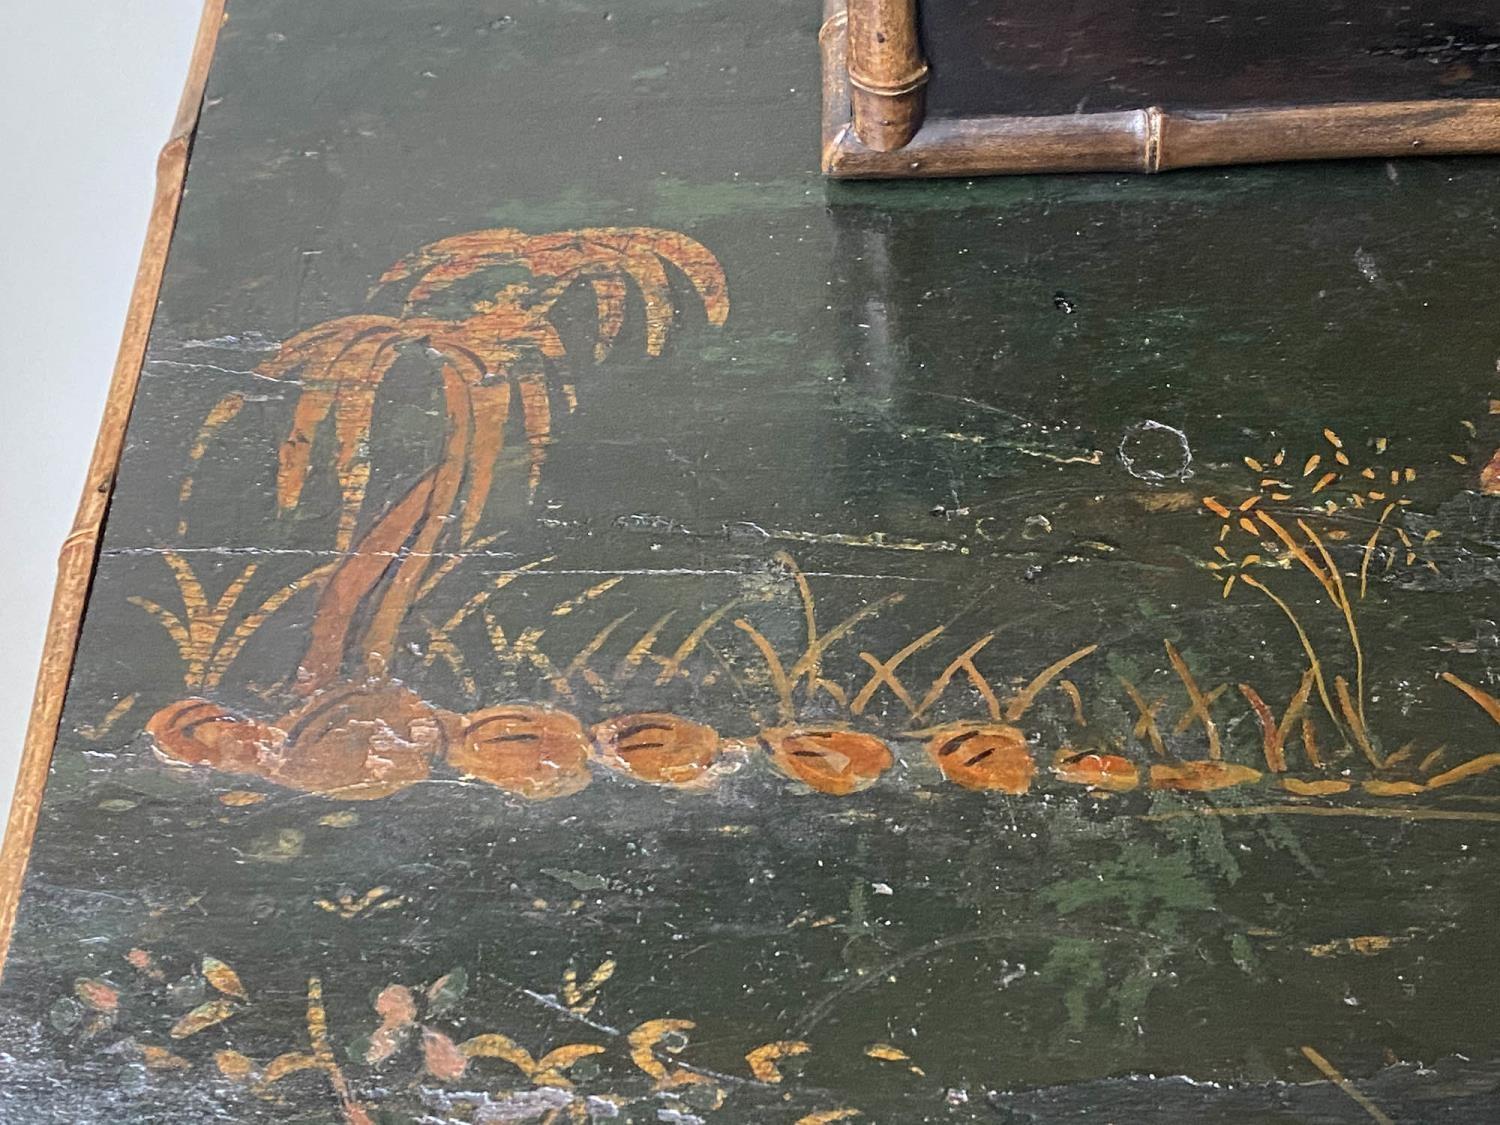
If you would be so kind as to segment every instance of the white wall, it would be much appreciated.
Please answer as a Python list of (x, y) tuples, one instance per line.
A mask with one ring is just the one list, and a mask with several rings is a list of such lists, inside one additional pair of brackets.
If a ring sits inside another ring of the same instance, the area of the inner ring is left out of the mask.
[(199, 0), (16, 0), (0, 23), (0, 426), (0, 620), (5, 642), (0, 648), (0, 817), (9, 805), (54, 580), (56, 556), (71, 522), (99, 420), (149, 214), (157, 152), (167, 137), (186, 72), (201, 5)]

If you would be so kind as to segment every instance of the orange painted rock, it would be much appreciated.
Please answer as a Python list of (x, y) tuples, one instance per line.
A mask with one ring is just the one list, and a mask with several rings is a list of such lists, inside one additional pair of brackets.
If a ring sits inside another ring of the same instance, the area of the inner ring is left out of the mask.
[(1173, 763), (1155, 763), (1150, 768), (1150, 779), (1152, 788), (1189, 792), (1205, 792), (1223, 789), (1259, 780), (1262, 775), (1256, 769), (1233, 763), (1208, 759)]
[(948, 780), (968, 789), (996, 791), (1019, 795), (1028, 791), (1035, 773), (1035, 765), (1024, 734), (1019, 728), (1002, 724), (976, 725), (959, 723), (940, 728), (927, 742), (927, 752)]
[(777, 768), (786, 775), (824, 793), (842, 796), (864, 789), (875, 782), (894, 762), (893, 754), (884, 742), (872, 735), (837, 727), (819, 728), (783, 727), (762, 731), (760, 736)]
[(170, 703), (155, 713), (145, 725), (159, 755), (167, 759), (239, 773), (263, 773), (261, 756), (279, 750), (287, 735), (279, 728), (235, 714), (215, 703), (198, 697)]
[(1133, 761), (1121, 755), (1079, 752), (1065, 748), (1058, 753), (1052, 771), (1061, 781), (1114, 792), (1125, 792), (1135, 789), (1140, 783), (1139, 769)]
[(286, 741), (272, 753), (262, 754), (266, 779), (296, 789), (349, 800), (382, 798), (429, 777), (431, 760), (442, 752), (446, 742), (442, 712), (403, 687), (388, 684), (340, 685), (315, 693), (303, 706), (279, 721), (286, 732)]
[(721, 751), (718, 733), (711, 728), (668, 713), (639, 713), (616, 717), (596, 725), (592, 731), (597, 757), (608, 767), (646, 782), (659, 785), (687, 786), (707, 780), (710, 769)]
[(207, 700), (193, 699), (172, 704), (153, 715), (146, 728), (162, 757), (265, 779), (294, 789), (343, 799), (360, 800), (384, 797), (429, 776), (430, 763), (445, 743), (441, 713), (405, 688), (390, 684), (343, 684), (318, 692), (274, 725), (233, 713)]
[(447, 754), (449, 762), (463, 773), (529, 799), (549, 799), (574, 793), (588, 785), (592, 777), (588, 768), (589, 739), (578, 719), (563, 711), (541, 706), (507, 705), (475, 711), (463, 717), (458, 738)]

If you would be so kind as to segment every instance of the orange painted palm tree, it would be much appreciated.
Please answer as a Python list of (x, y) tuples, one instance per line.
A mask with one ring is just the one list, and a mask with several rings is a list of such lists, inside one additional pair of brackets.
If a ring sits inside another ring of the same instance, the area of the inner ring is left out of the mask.
[[(459, 523), (464, 540), (472, 538), (488, 497), (513, 405), (517, 402), (528, 449), (528, 488), (534, 495), (551, 435), (553, 403), (548, 381), (552, 366), (566, 354), (552, 316), (559, 300), (574, 287), (588, 287), (596, 304), (594, 362), (606, 360), (625, 327), (631, 292), (638, 293), (645, 312), (645, 351), (650, 357), (662, 354), (677, 311), (669, 266), (688, 281), (713, 325), (723, 325), (730, 309), (723, 268), (704, 246), (681, 233), (647, 228), (598, 228), (538, 235), (507, 229), (477, 231), (440, 240), (399, 261), (380, 277), (374, 292), (407, 286), (401, 315), (353, 315), (329, 321), (290, 337), (256, 372), (269, 379), (301, 381), (302, 389), (279, 458), (276, 499), (283, 510), (296, 508), (308, 479), (319, 432), (331, 416), (336, 449), (334, 466), (342, 498), (336, 545), (344, 551), (352, 544), (371, 472), (366, 449), (381, 384), (405, 349), (423, 348), (440, 363), (450, 430), (467, 430), (461, 469), (469, 480)], [(200, 461), (213, 435), (238, 414), (245, 398), (236, 391), (210, 411), (189, 456)], [(462, 317), (448, 319), (433, 310), (462, 284), (466, 295), (477, 285), (484, 295), (468, 302)], [(502, 277), (488, 292), (482, 289), (486, 276)], [(439, 487), (433, 500), (444, 502), (450, 489)]]
[[(376, 286), (409, 285), (401, 316), (357, 315), (336, 319), (290, 337), (257, 373), (272, 379), (297, 379), (302, 388), (277, 467), (277, 498), (282, 510), (296, 508), (309, 477), (319, 433), (331, 416), (341, 505), (335, 544), (343, 556), (322, 589), (287, 714), (264, 721), (195, 697), (158, 710), (146, 727), (163, 756), (265, 778), (296, 788), (353, 798), (382, 796), (427, 777), (429, 763), (452, 748), (482, 757), (486, 747), (463, 717), (439, 710), (384, 676), (402, 624), (435, 563), (435, 548), (457, 514), (459, 546), (471, 542), (492, 485), (513, 401), (518, 401), (529, 452), (528, 484), (534, 492), (552, 427), (548, 367), (565, 353), (551, 315), (559, 299), (576, 286), (588, 285), (596, 303), (595, 362), (605, 360), (625, 327), (630, 292), (638, 293), (645, 311), (645, 351), (661, 355), (676, 313), (669, 265), (688, 280), (714, 326), (724, 324), (729, 309), (724, 274), (717, 260), (699, 243), (679, 233), (642, 228), (602, 228), (537, 236), (513, 230), (480, 231), (436, 242), (390, 268)], [(355, 541), (370, 474), (367, 446), (381, 384), (406, 347), (422, 347), (437, 361), (447, 422), (439, 460)], [(449, 288), (501, 268), (524, 271), (526, 282), (506, 281), (455, 320), (432, 315), (431, 307)], [(214, 433), (236, 417), (245, 399), (231, 394), (209, 411), (189, 456), (201, 460)], [(540, 755), (536, 768), (549, 776), (559, 770), (559, 755)], [(563, 762), (574, 773), (585, 768), (576, 753)], [(567, 791), (554, 784), (531, 795)]]
[(261, 718), (202, 697), (189, 697), (159, 709), (145, 727), (162, 759), (265, 780), (285, 787), (346, 800), (380, 799), (428, 778), (434, 765), (444, 761), (461, 771), (533, 800), (563, 795), (588, 785), (587, 744), (580, 724), (570, 716), (535, 708), (487, 709), (463, 715), (433, 705), (387, 675), (384, 659), (389, 653), (388, 618), (398, 625), (412, 597), (401, 581), (432, 563), (431, 557), (410, 549), (433, 521), (429, 513), (442, 470), (433, 469), (378, 517), (352, 549), (345, 552), (321, 591), (288, 707), (280, 717)]
[(561, 354), (561, 346), (544, 321), (558, 299), (577, 282), (588, 282), (597, 302), (599, 332), (594, 359), (603, 362), (624, 327), (627, 295), (632, 284), (646, 305), (647, 354), (661, 355), (675, 311), (667, 264), (674, 266), (694, 284), (711, 324), (723, 325), (730, 309), (723, 270), (712, 254), (695, 240), (676, 232), (646, 228), (593, 228), (535, 236), (512, 230), (487, 230), (456, 236), (430, 244), (392, 266), (380, 279), (376, 289), (408, 281), (407, 312), (419, 311), (426, 300), (481, 271), (502, 267), (521, 267), (536, 281), (537, 285), (511, 284), (482, 305), (475, 319), (504, 337), (515, 331), (518, 313), (522, 330)]

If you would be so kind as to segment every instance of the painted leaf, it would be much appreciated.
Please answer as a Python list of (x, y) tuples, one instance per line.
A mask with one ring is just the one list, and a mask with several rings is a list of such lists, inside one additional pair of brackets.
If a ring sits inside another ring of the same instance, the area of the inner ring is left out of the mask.
[(381, 1018), (383, 1027), (393, 1027), (409, 1023), (415, 1020), (417, 1012), (415, 999), (410, 989), (403, 985), (393, 984), (388, 986), (379, 993), (374, 1004), (375, 1010)]
[(210, 985), (223, 994), (242, 1000), (248, 1001), (248, 996), (237, 973), (227, 964), (211, 956), (204, 956), (202, 963), (202, 973)]
[(387, 1060), (399, 1050), (416, 1018), (417, 1012), (416, 1000), (410, 989), (403, 985), (393, 984), (383, 989), (375, 1000), (374, 1007), (381, 1020), (381, 1024), (355, 1054), (372, 1066)]
[(162, 1047), (154, 1045), (142, 1045), (141, 1050), (143, 1062), (148, 1069), (165, 1071), (182, 1070), (190, 1069), (191, 1064), (188, 1060), (176, 1055)]
[(469, 1059), (449, 1037), (433, 1029), (424, 1028), (422, 1042), (425, 1068), (429, 1074), (442, 1081), (452, 1081), (462, 1077), (467, 1067)]
[(243, 1081), (249, 1078), (254, 1071), (253, 1061), (242, 1053), (231, 1049), (224, 1049), (215, 1053), (214, 1060), (218, 1069), (223, 1076), (235, 1081)]
[(683, 1047), (662, 1044), (669, 1035), (687, 1031), (696, 1027), (695, 1022), (675, 1019), (660, 1019), (644, 1022), (629, 1033), (628, 1040), (632, 1061), (640, 1070), (658, 1079), (665, 1079), (668, 1074), (666, 1067), (654, 1056), (653, 1049), (660, 1044), (671, 1053), (678, 1053)]
[(592, 1044), (577, 1043), (564, 1045), (550, 1051), (539, 1060), (538, 1066), (547, 1069), (566, 1069), (583, 1058), (605, 1052), (604, 1046)]
[(605, 1052), (605, 1048), (599, 1045), (578, 1043), (565, 1045), (554, 1049), (538, 1060), (534, 1079), (538, 1084), (563, 1087), (567, 1088), (571, 1085), (562, 1074), (582, 1059)]
[(261, 803), (268, 799), (268, 794), (245, 790), (233, 790), (221, 794), (218, 799), (225, 806), (234, 808), (250, 806)]
[(119, 1000), (118, 990), (103, 980), (87, 978), (79, 978), (74, 985), (75, 994), (88, 1007), (98, 1012), (112, 1013), (118, 1008)]
[(1352, 783), (1342, 779), (1318, 779), (1308, 780), (1291, 777), (1287, 777), (1280, 780), (1281, 787), (1292, 794), (1299, 796), (1323, 796), (1343, 793), (1352, 788)]
[(867, 1057), (888, 1061), (901, 1061), (908, 1060), (910, 1056), (906, 1053), (893, 1045), (885, 1043), (875, 1043), (865, 1048), (864, 1053)]
[(745, 1056), (753, 1075), (760, 1081), (774, 1084), (782, 1081), (783, 1077), (776, 1064), (786, 1058), (806, 1054), (812, 1049), (805, 1041), (774, 1041), (755, 1048)]
[(406, 1041), (412, 1025), (407, 1023), (390, 1026), (383, 1026), (375, 1029), (367, 1039), (352, 1046), (352, 1057), (361, 1058), (370, 1065), (377, 1065), (386, 1061), (398, 1052)]
[(1383, 935), (1363, 935), (1328, 942), (1307, 947), (1307, 952), (1316, 957), (1329, 957), (1344, 953), (1353, 953), (1365, 956), (1373, 956), (1388, 951), (1402, 939)]
[(1480, 491), (1485, 495), (1493, 496), (1500, 495), (1500, 450), (1497, 450), (1493, 457), (1488, 461), (1481, 471), (1479, 479)]
[(459, 1048), (463, 1055), (469, 1058), (497, 1058), (508, 1062), (515, 1066), (528, 1076), (535, 1072), (537, 1064), (529, 1052), (504, 1035), (496, 1033), (478, 1035), (466, 1041)]
[(1372, 796), (1383, 797), (1397, 797), (1410, 796), (1424, 792), (1427, 787), (1421, 783), (1401, 780), (1393, 781), (1376, 778), (1365, 781), (1362, 787), (1365, 792)]
[(583, 1000), (583, 992), (577, 982), (576, 970), (570, 969), (565, 972), (563, 982), (562, 995), (565, 1003), (572, 1010), (576, 1011)]
[(170, 1030), (171, 1037), (175, 1039), (187, 1038), (226, 1020), (236, 1013), (237, 1008), (226, 1000), (212, 1000), (199, 1005), (180, 1018)]
[(818, 1112), (799, 1118), (794, 1125), (826, 1125), (860, 1116), (860, 1111), (850, 1108), (841, 1108), (832, 1110)]
[(449, 1009), (466, 994), (468, 986), (468, 973), (463, 967), (457, 967), (433, 983), (427, 990), (428, 1011), (430, 1015), (438, 1015)]
[(299, 1052), (289, 1052), (275, 1058), (267, 1065), (261, 1080), (262, 1086), (268, 1086), (291, 1074), (305, 1070), (317, 1068), (321, 1065), (314, 1056)]

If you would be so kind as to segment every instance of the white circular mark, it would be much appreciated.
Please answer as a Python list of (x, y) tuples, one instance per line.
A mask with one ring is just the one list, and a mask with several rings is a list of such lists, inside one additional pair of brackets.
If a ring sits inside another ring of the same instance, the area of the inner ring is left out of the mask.
[(1191, 467), (1193, 458), (1187, 436), (1181, 429), (1150, 419), (1128, 426), (1119, 442), (1118, 457), (1127, 472), (1138, 479), (1150, 482), (1159, 482), (1169, 480), (1186, 480), (1193, 475)]

